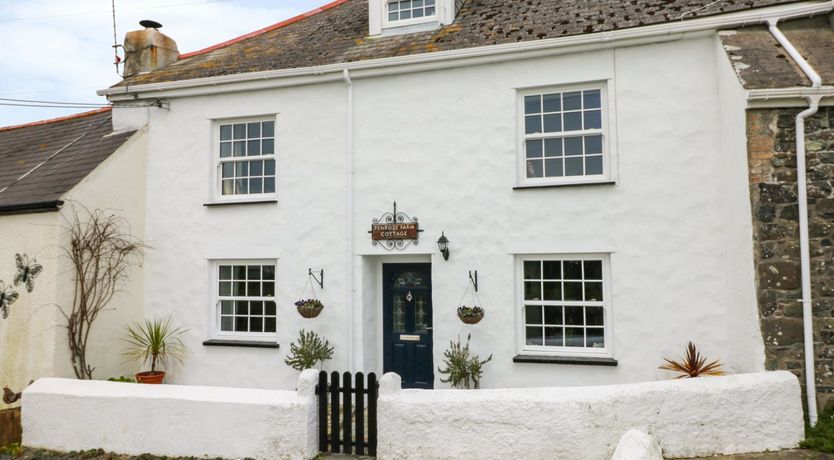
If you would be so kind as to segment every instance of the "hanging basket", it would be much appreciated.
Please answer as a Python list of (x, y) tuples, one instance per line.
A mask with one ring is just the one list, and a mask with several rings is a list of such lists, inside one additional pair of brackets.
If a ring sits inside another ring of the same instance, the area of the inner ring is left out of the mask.
[(298, 300), (295, 304), (300, 315), (305, 318), (315, 318), (320, 314), (324, 307), (321, 301), (314, 299), (308, 299), (304, 300)]
[(461, 321), (466, 324), (475, 324), (479, 322), (483, 319), (484, 315), (484, 310), (480, 307), (476, 306), (470, 307), (464, 306), (460, 306), (457, 310), (457, 314)]

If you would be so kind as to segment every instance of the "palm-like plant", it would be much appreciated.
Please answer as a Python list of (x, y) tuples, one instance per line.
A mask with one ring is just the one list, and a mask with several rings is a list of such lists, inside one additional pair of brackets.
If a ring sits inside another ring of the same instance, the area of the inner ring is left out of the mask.
[(172, 326), (173, 319), (171, 315), (163, 319), (157, 318), (135, 323), (127, 328), (126, 347), (123, 354), (130, 360), (138, 360), (144, 364), (150, 362), (151, 366), (151, 372), (155, 373), (158, 364), (166, 369), (171, 360), (181, 364), (185, 354), (186, 348), (180, 337), (187, 329)]
[(711, 362), (707, 363), (707, 359), (701, 355), (694, 344), (690, 341), (687, 346), (685, 357), (680, 361), (676, 361), (665, 358), (666, 363), (658, 368), (677, 372), (681, 374), (677, 379), (684, 378), (693, 378), (701, 376), (716, 376), (725, 375), (725, 372), (721, 369), (722, 365), (718, 359)]

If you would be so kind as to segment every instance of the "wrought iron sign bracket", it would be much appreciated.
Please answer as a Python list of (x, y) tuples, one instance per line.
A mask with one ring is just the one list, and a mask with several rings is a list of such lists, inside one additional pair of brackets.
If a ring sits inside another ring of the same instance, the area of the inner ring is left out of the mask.
[[(382, 246), (385, 250), (399, 249), (403, 249), (411, 244), (418, 245), (419, 233), (424, 232), (419, 227), (419, 221), (417, 217), (412, 217), (407, 214), (397, 210), (396, 200), (393, 204), (393, 211), (384, 213), (379, 217), (372, 219), (372, 230), (367, 232), (372, 235), (372, 246)], [(378, 232), (380, 227), (387, 227), (392, 227), (391, 235), (375, 233), (375, 228)]]
[(324, 287), (324, 271), (325, 270), (321, 269), (318, 277), (316, 275), (312, 270), (311, 268), (308, 268), (308, 276), (314, 280), (320, 287), (323, 291)]
[(473, 273), (473, 271), (469, 271), (469, 280), (472, 284), (475, 292), (478, 292), (478, 273), (476, 269)]

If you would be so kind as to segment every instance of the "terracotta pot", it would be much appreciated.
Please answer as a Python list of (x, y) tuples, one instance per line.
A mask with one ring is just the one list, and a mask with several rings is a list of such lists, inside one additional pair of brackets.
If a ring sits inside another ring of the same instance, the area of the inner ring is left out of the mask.
[(154, 372), (148, 371), (135, 374), (136, 380), (138, 383), (147, 384), (162, 384), (165, 376), (165, 371), (158, 371)]
[(313, 318), (318, 316), (323, 309), (323, 307), (311, 308), (306, 307), (302, 306), (298, 306), (297, 309), (300, 315), (305, 318)]

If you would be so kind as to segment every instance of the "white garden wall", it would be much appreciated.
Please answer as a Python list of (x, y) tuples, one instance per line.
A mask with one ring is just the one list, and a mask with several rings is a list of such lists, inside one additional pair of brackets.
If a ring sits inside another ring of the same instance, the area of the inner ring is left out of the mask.
[(623, 433), (635, 428), (645, 430), (659, 442), (665, 457), (690, 457), (794, 448), (804, 437), (804, 429), (799, 385), (796, 376), (787, 372), (762, 373), (608, 386), (478, 390), (399, 390), (399, 376), (387, 373), (380, 382), (378, 452), (379, 459), (448, 459), (467, 458), (490, 459), (609, 459)]
[(136, 455), (144, 453), (167, 456), (202, 456), (227, 458), (282, 459), (307, 459), (317, 455), (316, 371), (307, 371), (298, 379), (298, 391), (242, 389), (167, 385), (147, 385), (98, 381), (84, 381), (52, 378), (39, 380), (26, 390), (23, 399), (23, 443), (27, 446), (65, 451), (101, 448), (113, 452)]

